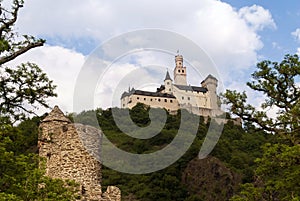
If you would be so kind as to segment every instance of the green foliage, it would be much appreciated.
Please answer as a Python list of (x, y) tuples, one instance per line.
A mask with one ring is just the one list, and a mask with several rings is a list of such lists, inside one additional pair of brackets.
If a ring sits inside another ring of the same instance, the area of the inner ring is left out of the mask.
[(34, 114), (34, 111), (38, 106), (47, 107), (46, 98), (56, 96), (53, 90), (57, 87), (53, 83), (41, 69), (35, 64), (29, 62), (21, 64), (17, 66), (10, 66), (9, 62), (20, 56), (33, 48), (38, 47), (43, 45), (45, 41), (41, 39), (36, 39), (32, 36), (24, 35), (21, 38), (18, 33), (14, 32), (15, 28), (14, 28), (20, 8), (22, 8), (24, 3), (22, 0), (14, 0), (10, 10), (6, 10), (0, 3), (0, 72), (1, 76), (0, 83), (0, 114), (1, 118), (6, 116), (15, 121), (22, 119), (29, 113)]
[[(20, 153), (22, 145), (15, 146), (15, 142), (17, 142), (21, 139), (14, 139), (16, 131), (20, 135), (25, 132), (20, 130), (18, 128), (7, 125), (5, 131), (3, 128), (0, 132), (0, 189), (1, 195), (0, 200), (27, 200), (25, 201), (34, 200), (66, 200), (64, 201), (74, 200), (77, 196), (77, 184), (70, 182), (65, 182), (58, 179), (54, 179), (44, 176), (44, 169), (43, 160), (38, 155), (31, 153), (24, 154)], [(28, 142), (25, 137), (22, 142)], [(22, 127), (27, 126), (23, 123)], [(29, 143), (27, 147), (30, 147)]]
[[(16, 120), (23, 119), (25, 118), (25, 112), (30, 113), (34, 113), (33, 109), (36, 107), (36, 103), (42, 106), (48, 107), (45, 100), (48, 97), (56, 96), (56, 94), (52, 91), (56, 88), (48, 78), (46, 74), (36, 65), (31, 63), (27, 63), (15, 68), (5, 67), (3, 72), (1, 73), (0, 88), (0, 96), (1, 94), (0, 105), (1, 110), (0, 112), (2, 116), (7, 115), (11, 117)], [(29, 109), (28, 105), (32, 106), (32, 109)]]
[[(251, 105), (246, 103), (247, 99), (247, 96), (245, 92), (241, 93), (234, 91), (227, 90), (223, 97), (225, 97), (224, 102), (231, 106), (232, 113), (239, 116), (247, 123), (251, 123), (264, 130), (281, 135), (281, 137), (288, 138), (293, 143), (299, 143), (300, 123), (300, 99), (299, 101), (300, 93), (299, 87), (297, 84), (300, 78), (300, 66), (299, 57), (296, 55), (286, 55), (282, 62), (280, 63), (268, 61), (264, 61), (257, 64), (258, 70), (251, 75), (254, 81), (246, 83), (250, 88), (256, 91), (261, 92), (266, 96), (266, 100), (261, 104), (261, 108), (266, 109), (263, 111), (257, 110)], [(266, 111), (273, 107), (277, 107), (278, 109), (277, 117), (275, 119), (268, 116)]]
[[(201, 146), (208, 129), (209, 123), (205, 123), (203, 118), (200, 118), (198, 130), (195, 140), (186, 153), (176, 162), (171, 166), (157, 172), (143, 175), (134, 175), (117, 172), (103, 166), (102, 173), (102, 185), (104, 189), (110, 185), (116, 185), (121, 189), (123, 198), (129, 197), (133, 195), (135, 199), (140, 200), (197, 200), (202, 200), (199, 196), (193, 194), (191, 195), (181, 181), (182, 174), (188, 163), (198, 155)], [(260, 146), (267, 142), (271, 142), (273, 136), (260, 132), (246, 132), (240, 127), (230, 122), (224, 126), (223, 133), (217, 145), (212, 154), (224, 162), (229, 167), (240, 174), (245, 182), (253, 181), (253, 177), (255, 166), (254, 162), (255, 158), (262, 156)], [(96, 115), (101, 128), (108, 139), (118, 147), (123, 150), (133, 153), (147, 153), (156, 151), (161, 149), (170, 143), (177, 134), (181, 121), (181, 111), (176, 115), (167, 115), (166, 123), (163, 129), (155, 136), (149, 139), (145, 140), (133, 138), (121, 132), (116, 125), (112, 113), (112, 109), (103, 110), (99, 109), (93, 111), (85, 111), (77, 115), (75, 119), (81, 120), (88, 124), (94, 125), (96, 121), (92, 120), (89, 122), (85, 120), (91, 119)], [(130, 113), (135, 116), (131, 118), (137, 124), (142, 127), (149, 125), (149, 108), (143, 105), (137, 105)], [(115, 110), (124, 110), (122, 109), (112, 108)], [(116, 111), (120, 113), (125, 111)]]
[[(59, 200), (68, 201), (77, 199), (78, 185), (73, 182), (54, 179), (44, 176), (44, 171), (43, 160), (36, 154), (34, 154), (37, 150), (38, 123), (40, 119), (36, 117), (32, 119), (25, 118), (29, 114), (34, 114), (34, 110), (40, 106), (44, 107), (48, 107), (46, 99), (57, 95), (53, 92), (56, 87), (53, 83), (41, 69), (35, 64), (29, 62), (21, 64), (17, 66), (11, 66), (11, 61), (35, 47), (42, 46), (45, 41), (41, 39), (36, 39), (32, 36), (25, 35), (21, 36), (13, 30), (16, 30), (14, 26), (18, 17), (19, 9), (23, 7), (24, 0), (15, 0), (11, 2), (11, 8), (7, 9), (0, 3), (0, 105), (0, 200), (19, 201), (41, 200), (54, 201)], [(20, 124), (17, 126), (13, 126), (16, 121)]]
[(264, 154), (262, 158), (259, 158), (255, 161), (258, 163), (258, 167), (256, 170), (256, 175), (263, 181), (263, 185), (258, 185), (258, 189), (259, 188), (263, 189), (263, 196), (267, 199), (272, 199), (276, 198), (282, 200), (287, 200), (300, 199), (300, 150), (300, 146), (298, 145), (293, 146), (284, 144), (268, 144), (270, 143), (264, 145)]
[[(225, 103), (231, 105), (231, 111), (243, 119), (246, 125), (248, 130), (255, 130), (260, 129), (274, 134), (274, 138), (273, 143), (266, 143), (263, 147), (263, 155), (256, 160), (257, 166), (255, 173), (255, 180), (251, 183), (244, 184), (239, 195), (234, 196), (231, 200), (300, 200), (300, 182), (300, 159), (299, 155), (300, 145), (300, 89), (297, 83), (300, 77), (300, 63), (298, 55), (286, 55), (281, 63), (268, 61), (264, 61), (257, 64), (258, 70), (252, 74), (253, 81), (246, 84), (252, 89), (263, 93), (266, 97), (265, 101), (261, 104), (261, 108), (266, 109), (263, 111), (259, 111), (249, 104), (246, 104), (247, 97), (245, 93), (227, 90), (224, 95), (225, 99)], [(266, 110), (273, 107), (278, 107), (277, 116), (272, 118), (267, 115)]]

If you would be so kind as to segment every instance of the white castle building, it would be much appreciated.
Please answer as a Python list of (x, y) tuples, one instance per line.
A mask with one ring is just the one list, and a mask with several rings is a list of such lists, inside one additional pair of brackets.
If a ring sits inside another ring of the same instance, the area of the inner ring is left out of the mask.
[(176, 55), (175, 58), (174, 79), (174, 83), (171, 78), (169, 72), (167, 71), (164, 81), (164, 85), (162, 85), (158, 88), (156, 92), (152, 92), (139, 90), (135, 90), (134, 88), (129, 88), (129, 92), (124, 92), (121, 97), (121, 108), (127, 108), (131, 109), (133, 107), (138, 103), (142, 103), (154, 108), (164, 108), (171, 113), (177, 113), (177, 110), (182, 108), (187, 110), (195, 114), (203, 116), (215, 116), (221, 113), (219, 97), (218, 98), (217, 92), (218, 80), (210, 74), (201, 82), (201, 86), (192, 86), (187, 84), (187, 68), (183, 64), (183, 59), (182, 55)]

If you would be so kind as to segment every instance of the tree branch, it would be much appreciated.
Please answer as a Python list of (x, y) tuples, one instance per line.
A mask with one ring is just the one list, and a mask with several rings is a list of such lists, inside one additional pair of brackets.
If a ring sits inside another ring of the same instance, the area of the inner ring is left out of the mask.
[(2, 32), (9, 28), (9, 27), (14, 25), (14, 24), (17, 20), (17, 18), (18, 12), (21, 7), (23, 7), (23, 6), (22, 2), (21, 4), (17, 1), (15, 1), (14, 4), (13, 10), (14, 11), (10, 12), (12, 16), (11, 20), (10, 18), (6, 23), (4, 18), (1, 22), (4, 24), (0, 27), (0, 37), (2, 37)]
[(37, 41), (33, 43), (29, 43), (27, 46), (23, 47), (17, 51), (14, 52), (9, 55), (1, 57), (0, 58), (0, 65), (1, 65), (14, 59), (24, 53), (33, 48), (34, 48), (38, 47), (43, 46), (45, 41), (41, 40), (39, 41)]

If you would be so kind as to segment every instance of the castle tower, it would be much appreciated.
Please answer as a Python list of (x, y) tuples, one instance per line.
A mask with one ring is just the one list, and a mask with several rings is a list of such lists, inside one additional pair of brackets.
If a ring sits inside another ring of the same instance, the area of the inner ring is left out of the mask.
[(168, 71), (167, 70), (166, 76), (164, 80), (165, 89), (165, 93), (171, 94), (173, 93), (172, 86), (172, 80), (170, 76)]
[(215, 110), (219, 110), (220, 108), (218, 104), (218, 99), (217, 92), (218, 80), (213, 76), (209, 74), (201, 83), (202, 87), (203, 87), (207, 88), (210, 95), (210, 97), (211, 109)]
[(175, 58), (175, 63), (176, 65), (174, 69), (174, 80), (175, 84), (180, 85), (185, 85), (185, 86), (187, 85), (186, 74), (186, 67), (183, 67), (183, 59), (182, 55), (176, 55)]
[(101, 179), (101, 164), (85, 149), (91, 144), (99, 144), (96, 151), (100, 150), (100, 139), (101, 133), (92, 127), (79, 124), (75, 126), (63, 113), (56, 105), (53, 110), (49, 114), (42, 122), (40, 126), (40, 131), (38, 143), (39, 149), (39, 155), (46, 158), (46, 175), (53, 178), (68, 179), (74, 180), (80, 184), (79, 191), (84, 201), (85, 200), (100, 200), (102, 194), (100, 185)]

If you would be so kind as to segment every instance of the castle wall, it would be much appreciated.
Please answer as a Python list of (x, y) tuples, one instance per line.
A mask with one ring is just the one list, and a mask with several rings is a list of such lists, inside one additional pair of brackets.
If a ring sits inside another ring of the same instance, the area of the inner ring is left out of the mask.
[(173, 95), (175, 96), (178, 101), (180, 105), (190, 105), (194, 107), (201, 107), (210, 109), (210, 99), (207, 92), (205, 94), (201, 92), (189, 91), (181, 90), (176, 87), (173, 87)]
[[(91, 153), (100, 155), (101, 147), (101, 132), (95, 128), (79, 124), (74, 124), (70, 122), (56, 106), (53, 110), (42, 122), (40, 126), (39, 142), (39, 155), (46, 158), (46, 175), (53, 178), (57, 178), (74, 180), (80, 184), (79, 192), (82, 194), (82, 200), (101, 200), (105, 201), (112, 200), (120, 200), (120, 192), (117, 192), (118, 199), (110, 199), (109, 192), (104, 195), (108, 198), (103, 198), (101, 190), (101, 165), (99, 161), (95, 159)], [(116, 193), (116, 188), (112, 192)], [(89, 152), (87, 151), (86, 147), (88, 148)]]
[(140, 95), (132, 94), (133, 95), (129, 96), (129, 102), (127, 105), (129, 109), (133, 108), (137, 103), (142, 103), (148, 105), (149, 105), (154, 108), (164, 108), (171, 112), (173, 111), (177, 111), (179, 109), (178, 102), (175, 98), (161, 97), (157, 97)]

